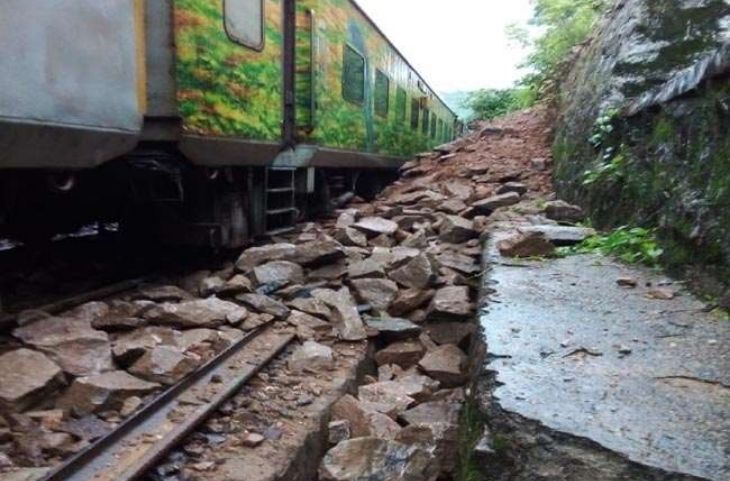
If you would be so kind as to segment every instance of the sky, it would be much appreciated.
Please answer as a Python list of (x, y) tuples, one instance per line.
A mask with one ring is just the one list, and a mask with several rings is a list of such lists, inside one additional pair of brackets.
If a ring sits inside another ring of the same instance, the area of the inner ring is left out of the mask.
[(511, 86), (520, 76), (517, 66), (524, 59), (526, 52), (510, 42), (505, 33), (505, 28), (512, 23), (525, 23), (531, 16), (530, 0), (450, 0), (446, 2), (431, 0), (357, 0), (358, 4), (368, 13), (391, 40), (436, 91), (443, 93), (484, 88), (503, 88)]

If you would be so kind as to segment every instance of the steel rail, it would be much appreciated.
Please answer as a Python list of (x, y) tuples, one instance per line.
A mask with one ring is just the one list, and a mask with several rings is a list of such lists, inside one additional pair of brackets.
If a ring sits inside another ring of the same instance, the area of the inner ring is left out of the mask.
[(221, 353), (195, 372), (166, 391), (112, 432), (72, 458), (46, 476), (40, 481), (133, 481), (155, 466), (162, 458), (231, 397), (237, 393), (249, 380), (284, 349), (293, 339), (295, 335), (276, 332), (270, 323), (250, 333), (241, 340)]
[[(134, 279), (129, 279), (115, 283), (96, 289), (77, 294), (43, 305), (35, 307), (25, 306), (26, 309), (33, 309), (43, 311), (49, 314), (57, 314), (89, 302), (110, 297), (117, 294), (135, 289), (149, 280), (146, 278), (136, 278)], [(10, 314), (0, 315), (0, 329), (8, 329), (17, 325), (17, 321), (19, 316), (19, 312)]]

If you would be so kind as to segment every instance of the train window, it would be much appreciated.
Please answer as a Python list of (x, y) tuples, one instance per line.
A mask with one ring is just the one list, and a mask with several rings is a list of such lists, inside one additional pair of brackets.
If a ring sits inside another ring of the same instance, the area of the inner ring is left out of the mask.
[(396, 92), (396, 121), (400, 124), (404, 123), (406, 118), (407, 99), (407, 95), (406, 91), (402, 88), (398, 88)]
[(235, 42), (252, 49), (261, 51), (264, 47), (264, 0), (225, 0), (224, 4), (225, 18), (225, 29), (229, 37)]
[(444, 137), (444, 121), (440, 119), (439, 118), (437, 129), (437, 138), (438, 140), (443, 142), (445, 140)]
[(349, 45), (345, 45), (344, 51), (342, 89), (343, 98), (348, 101), (359, 104), (363, 103), (365, 94), (365, 58)]
[(412, 99), (411, 104), (411, 127), (413, 130), (417, 130), (419, 126), (420, 108), (420, 103), (418, 99)]
[(422, 133), (423, 135), (428, 136), (429, 132), (430, 120), (430, 112), (426, 107), (423, 111)]
[(437, 121), (437, 119), (435, 115), (431, 118), (430, 133), (430, 135), (432, 139), (436, 139)]
[(375, 113), (382, 117), (387, 117), (389, 111), (390, 91), (390, 80), (387, 75), (379, 70), (376, 70), (374, 94)]

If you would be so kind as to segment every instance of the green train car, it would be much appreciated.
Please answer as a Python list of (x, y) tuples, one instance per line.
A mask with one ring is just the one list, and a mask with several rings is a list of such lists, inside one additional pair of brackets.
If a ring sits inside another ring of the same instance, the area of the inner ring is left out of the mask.
[(7, 53), (0, 57), (0, 235), (32, 242), (95, 221), (120, 221), (125, 229), (175, 243), (239, 247), (254, 237), (290, 228), (296, 221), (330, 208), (337, 196), (352, 193), (371, 198), (410, 155), (454, 139), (459, 125), (456, 116), (355, 2), (348, 0), (77, 0), (73, 2), (6, 0), (0, 3), (0, 38)]

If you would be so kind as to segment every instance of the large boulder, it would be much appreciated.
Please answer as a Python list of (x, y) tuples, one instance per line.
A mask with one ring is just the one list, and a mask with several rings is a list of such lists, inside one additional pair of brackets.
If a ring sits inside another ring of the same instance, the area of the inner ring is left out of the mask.
[(389, 277), (394, 281), (406, 287), (416, 289), (425, 289), (434, 282), (436, 275), (433, 265), (427, 256), (422, 254), (414, 257), (409, 260), (401, 267), (390, 272)]
[(385, 267), (383, 263), (373, 259), (364, 260), (350, 263), (348, 267), (348, 276), (350, 279), (367, 278), (381, 278), (385, 277)]
[(198, 357), (184, 353), (180, 348), (169, 346), (158, 346), (149, 350), (130, 367), (129, 372), (143, 379), (153, 382), (168, 385), (173, 384), (192, 372), (201, 364), (202, 360)]
[(237, 304), (219, 299), (214, 296), (207, 299), (201, 299), (179, 303), (164, 303), (156, 306), (145, 312), (144, 317), (152, 323), (182, 328), (206, 328), (215, 327), (228, 322), (240, 321), (246, 318), (247, 311)]
[(285, 243), (279, 243), (277, 244), (271, 244), (260, 247), (253, 247), (245, 250), (236, 262), (236, 268), (240, 271), (245, 272), (249, 272), (257, 266), (272, 261), (289, 259), (295, 256), (296, 245)]
[(416, 404), (416, 400), (408, 394), (413, 390), (413, 387), (393, 381), (384, 381), (360, 386), (358, 390), (358, 399), (371, 409), (389, 416), (395, 419), (410, 407)]
[(319, 471), (319, 480), (324, 481), (435, 481), (438, 475), (439, 467), (432, 454), (414, 445), (409, 446), (404, 444), (388, 440), (371, 437), (353, 439), (342, 442), (330, 450), (323, 459)]
[(288, 361), (288, 366), (290, 370), (297, 371), (320, 371), (334, 368), (334, 357), (333, 350), (329, 347), (313, 341), (306, 341), (293, 352)]
[(353, 287), (357, 297), (361, 302), (369, 304), (377, 311), (386, 311), (392, 302), (397, 296), (399, 291), (396, 283), (390, 280), (384, 279), (357, 279), (350, 282)]
[(341, 339), (347, 341), (359, 341), (367, 338), (367, 334), (361, 317), (356, 304), (349, 290), (345, 287), (337, 291), (326, 289), (317, 289), (312, 291), (312, 295), (327, 305), (331, 310), (329, 319), (337, 328)]
[(443, 185), (443, 189), (448, 196), (454, 197), (464, 202), (468, 201), (472, 197), (474, 193), (473, 189), (469, 183), (461, 181), (455, 180), (453, 181), (447, 182)]
[(219, 331), (214, 329), (201, 328), (183, 331), (177, 341), (177, 346), (186, 352), (190, 351), (199, 354), (214, 350), (216, 351), (221, 350), (229, 345), (227, 341), (221, 338)]
[(56, 403), (59, 408), (87, 413), (91, 413), (106, 409), (120, 410), (126, 399), (132, 396), (143, 396), (161, 388), (159, 384), (142, 380), (131, 375), (124, 371), (112, 371), (92, 376), (77, 378)]
[(425, 305), (434, 297), (435, 291), (430, 289), (424, 290), (415, 288), (401, 291), (396, 299), (394, 300), (389, 309), (389, 313), (396, 316), (406, 315)]
[(256, 282), (259, 286), (270, 284), (277, 284), (281, 285), (294, 284), (300, 284), (304, 282), (304, 273), (301, 266), (292, 262), (286, 261), (273, 261), (253, 268), (253, 275)]
[(437, 380), (445, 387), (455, 387), (463, 384), (466, 380), (466, 374), (465, 370), (467, 362), (467, 357), (461, 349), (454, 345), (446, 344), (438, 347), (426, 353), (419, 363), (419, 367), (427, 374), (431, 377)]
[(438, 421), (425, 424), (415, 424), (407, 426), (397, 434), (395, 440), (407, 445), (417, 446), (434, 455), (440, 471), (444, 479), (453, 479), (459, 462), (459, 424)]
[(454, 252), (446, 252), (436, 257), (437, 263), (442, 267), (446, 267), (469, 276), (479, 273), (481, 270), (480, 266), (470, 256)]
[(425, 349), (419, 340), (408, 340), (394, 343), (375, 353), (374, 358), (378, 366), (394, 364), (399, 366), (404, 369), (407, 369), (418, 364), (418, 363), (425, 353)]
[(433, 393), (437, 391), (440, 386), (439, 382), (427, 376), (414, 373), (406, 374), (404, 374), (392, 380), (379, 382), (365, 385), (360, 387), (359, 392), (359, 397), (361, 401), (374, 402), (382, 402), (383, 399), (396, 398), (409, 398), (416, 402), (422, 402), (430, 398)]
[(588, 238), (597, 235), (596, 230), (591, 228), (557, 225), (537, 225), (522, 228), (522, 232), (539, 232), (551, 243), (556, 246), (571, 246), (582, 242)]
[(521, 197), (519, 193), (512, 191), (510, 191), (478, 201), (472, 204), (472, 207), (478, 214), (489, 215), (499, 208), (513, 205), (519, 203)]
[(332, 311), (326, 303), (319, 299), (313, 297), (307, 298), (299, 298), (295, 298), (286, 304), (293, 309), (301, 311), (311, 315), (326, 319), (330, 318), (332, 314)]
[(439, 238), (444, 242), (459, 244), (466, 242), (478, 236), (479, 234), (474, 228), (474, 223), (471, 221), (458, 216), (445, 216), (441, 223), (439, 231)]
[(376, 237), (380, 235), (385, 235), (389, 236), (394, 234), (398, 229), (398, 225), (396, 222), (386, 219), (378, 217), (367, 217), (360, 220), (360, 221), (353, 225), (354, 228), (364, 233), (369, 237)]
[(584, 219), (585, 215), (582, 208), (576, 205), (571, 204), (562, 200), (556, 200), (545, 203), (545, 213), (547, 218), (559, 222), (573, 223), (582, 221)]
[(345, 227), (337, 230), (334, 235), (335, 239), (339, 242), (345, 246), (363, 247), (367, 247), (367, 236), (360, 231), (351, 227)]
[(441, 422), (458, 425), (462, 408), (462, 404), (457, 402), (439, 401), (425, 402), (414, 407), (404, 412), (400, 416), (400, 420), (404, 422), (408, 425), (425, 424), (431, 424)]
[(350, 431), (350, 437), (355, 438), (372, 436), (387, 439), (391, 439), (395, 437), (400, 430), (398, 423), (388, 416), (384, 414), (374, 411), (350, 395), (345, 395), (332, 406), (331, 413), (331, 418), (335, 421), (346, 421)]
[(378, 331), (381, 338), (388, 342), (414, 338), (418, 337), (422, 330), (420, 326), (408, 320), (404, 319), (385, 317), (371, 318), (366, 319), (367, 326)]
[(114, 341), (112, 350), (115, 361), (124, 367), (130, 365), (142, 356), (148, 350), (160, 345), (177, 346), (182, 336), (181, 332), (168, 327), (154, 326), (150, 326), (130, 332), (120, 336)]
[(319, 318), (298, 310), (292, 310), (287, 320), (288, 323), (295, 327), (300, 328), (310, 329), (314, 331), (329, 331), (333, 326), (329, 323)]
[(241, 294), (236, 297), (236, 300), (241, 302), (255, 311), (271, 315), (280, 319), (286, 319), (290, 313), (290, 309), (281, 302), (265, 295), (261, 294)]
[(7, 411), (17, 412), (25, 410), (40, 401), (47, 395), (60, 386), (63, 381), (62, 369), (42, 353), (28, 349), (22, 348), (0, 355), (0, 409)]
[(497, 242), (497, 248), (502, 256), (522, 258), (529, 257), (540, 257), (552, 255), (555, 251), (555, 245), (549, 241), (543, 232), (537, 231), (529, 231), (525, 232), (519, 232)]
[(306, 267), (315, 267), (332, 263), (345, 257), (345, 253), (342, 245), (334, 239), (328, 237), (298, 245), (293, 256), (287, 259)]
[(477, 331), (477, 324), (469, 322), (430, 322), (423, 329), (433, 341), (440, 345), (447, 344), (452, 344), (463, 347), (468, 344), (472, 337)]
[(111, 346), (107, 333), (93, 328), (90, 318), (50, 317), (32, 323), (14, 330), (13, 335), (27, 344), (46, 353), (61, 366), (64, 371), (74, 376), (86, 376), (113, 369)]
[(474, 312), (474, 307), (470, 299), (470, 295), (469, 288), (465, 286), (449, 286), (438, 289), (429, 306), (428, 315), (429, 320), (438, 321), (464, 321), (470, 319)]

